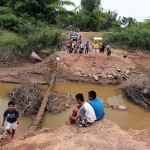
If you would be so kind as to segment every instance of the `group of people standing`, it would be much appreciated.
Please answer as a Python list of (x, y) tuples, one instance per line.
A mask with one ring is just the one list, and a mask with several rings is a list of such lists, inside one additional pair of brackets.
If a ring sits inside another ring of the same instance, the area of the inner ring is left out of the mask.
[(67, 49), (67, 53), (78, 53), (82, 54), (83, 53), (88, 54), (88, 53), (93, 51), (94, 50), (95, 50), (95, 54), (98, 49), (100, 53), (104, 53), (106, 48), (107, 52), (108, 57), (109, 56), (111, 55), (111, 51), (109, 43), (108, 45), (102, 44), (101, 45), (99, 49), (98, 43), (93, 44), (88, 41), (85, 43), (84, 44), (81, 40), (81, 35), (80, 38), (76, 41), (72, 40), (68, 40)]
[(78, 53), (82, 54), (84, 51), (85, 49), (85, 53), (88, 53), (90, 47), (89, 42), (88, 40), (86, 44), (83, 43), (81, 39), (81, 34), (78, 40), (73, 40), (69, 39), (68, 41), (67, 48), (67, 53)]
[(78, 53), (83, 54), (81, 53), (86, 53), (89, 54), (87, 53), (93, 49), (93, 47), (92, 43), (90, 44), (88, 40), (86, 43), (83, 43), (81, 40), (81, 35), (80, 37), (77, 41), (69, 40), (68, 39), (67, 49), (67, 53)]

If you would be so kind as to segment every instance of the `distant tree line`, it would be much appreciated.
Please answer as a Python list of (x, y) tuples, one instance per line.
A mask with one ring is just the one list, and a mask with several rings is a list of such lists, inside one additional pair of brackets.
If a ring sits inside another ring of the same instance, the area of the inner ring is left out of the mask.
[(0, 6), (4, 6), (8, 8), (12, 11), (12, 13), (20, 17), (29, 18), (29, 17), (33, 17), (43, 22), (47, 22), (48, 24), (52, 24), (56, 26), (63, 26), (66, 28), (70, 26), (75, 27), (73, 28), (78, 28), (83, 31), (96, 31), (107, 30), (111, 28), (118, 28), (122, 25), (125, 26), (129, 26), (136, 23), (136, 20), (131, 17), (123, 17), (118, 19), (117, 20), (118, 16), (117, 12), (109, 10), (108, 11), (104, 10), (101, 6), (101, 0), (81, 0), (81, 2), (80, 6), (76, 8), (72, 11), (68, 11), (62, 6), (71, 5), (75, 6), (74, 3), (68, 0), (1, 0), (0, 2)]
[(108, 11), (104, 10), (101, 6), (101, 0), (81, 0), (81, 5), (75, 9), (76, 10), (70, 12), (70, 11), (65, 14), (67, 15), (63, 15), (63, 14), (57, 16), (57, 23), (58, 25), (62, 25), (66, 27), (70, 25), (72, 25), (72, 27), (77, 27), (81, 29), (79, 30), (86, 31), (97, 31), (108, 30), (111, 28), (115, 29), (120, 27), (121, 25), (125, 26), (129, 26), (136, 23), (136, 20), (131, 17), (118, 17), (118, 16), (117, 12), (109, 10)]

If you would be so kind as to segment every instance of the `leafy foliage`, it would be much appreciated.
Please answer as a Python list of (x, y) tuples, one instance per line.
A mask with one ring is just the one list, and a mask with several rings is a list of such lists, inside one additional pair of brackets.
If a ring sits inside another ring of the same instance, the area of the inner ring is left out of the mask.
[(120, 16), (119, 20), (121, 25), (126, 26), (130, 26), (134, 24), (136, 24), (137, 21), (135, 21), (137, 20), (131, 17), (123, 17), (121, 18)]
[(91, 12), (95, 9), (99, 9), (101, 2), (101, 0), (81, 0), (81, 3), (82, 9), (89, 10), (87, 11)]
[(135, 48), (135, 49), (139, 48), (141, 49), (150, 51), (150, 27), (143, 23), (144, 24), (137, 24), (133, 26), (125, 28), (126, 29), (123, 29), (119, 32), (115, 32), (106, 34), (104, 37), (106, 43), (112, 43), (112, 44), (121, 46), (125, 45), (129, 47)]
[(56, 15), (63, 13), (67, 11), (63, 6), (66, 5), (74, 5), (74, 3), (67, 0), (43, 0), (23, 0), (25, 1), (19, 0), (8, 0), (8, 5), (16, 15), (21, 16), (19, 15), (25, 14), (35, 18), (40, 19), (45, 21), (45, 20), (50, 23), (56, 23), (55, 16), (56, 18)]

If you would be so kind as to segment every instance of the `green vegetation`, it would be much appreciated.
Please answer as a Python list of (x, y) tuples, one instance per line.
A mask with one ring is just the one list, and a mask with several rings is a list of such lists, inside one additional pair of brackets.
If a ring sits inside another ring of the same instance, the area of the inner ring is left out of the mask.
[(62, 6), (67, 5), (73, 5), (73, 3), (69, 1), (53, 0), (44, 0), (46, 1), (32, 0), (28, 1), (28, 0), (23, 1), (21, 0), (2, 0), (0, 3), (0, 56), (1, 64), (7, 64), (12, 63), (15, 59), (27, 56), (27, 55), (31, 54), (32, 50), (37, 52), (42, 49), (55, 46), (60, 40), (60, 37), (62, 33), (57, 27), (56, 22), (56, 15), (67, 12), (67, 10)]
[[(5, 62), (12, 61), (16, 55), (16, 57), (23, 57), (27, 55), (33, 51), (37, 51), (43, 48), (44, 48), (48, 47), (52, 45), (56, 45), (60, 39), (61, 32), (59, 30), (52, 28), (54, 27), (49, 27), (49, 26), (39, 21), (36, 22), (36, 24), (33, 22), (28, 21), (18, 17), (11, 15), (14, 17), (9, 17), (9, 15), (5, 15), (2, 17), (0, 17), (1, 27), (6, 30), (11, 30), (8, 32), (1, 32), (1, 36), (0, 40), (1, 50), (3, 49), (4, 50), (0, 53), (4, 52), (8, 54), (9, 52), (9, 58), (7, 58), (3, 57), (3, 61)], [(9, 38), (6, 38), (10, 32), (11, 31), (11, 35)], [(16, 35), (14, 36), (12, 36), (12, 35)]]
[(104, 37), (104, 39), (106, 43), (110, 43), (114, 45), (121, 46), (126, 46), (136, 49), (138, 48), (144, 50), (150, 51), (150, 29), (149, 25), (148, 25), (145, 23), (138, 23), (140, 24), (133, 25), (129, 27), (122, 29), (121, 30), (117, 32), (107, 33)]
[(81, 6), (76, 8), (74, 11), (70, 12), (69, 12), (65, 15), (61, 15), (57, 16), (57, 24), (60, 25), (67, 27), (70, 25), (72, 25), (72, 29), (76, 28), (76, 29), (78, 28), (83, 31), (91, 31), (96, 32), (104, 30), (107, 30), (111, 28), (115, 28), (120, 27), (120, 23), (117, 19), (117, 13), (109, 10), (109, 11), (104, 10), (101, 6), (100, 8), (101, 0), (81, 0)]
[[(74, 3), (69, 0), (18, 0), (1, 0), (0, 3), (0, 61), (7, 64), (9, 62), (11, 62), (16, 59), (28, 56), (33, 50), (37, 52), (42, 49), (46, 49), (54, 47), (61, 40), (62, 43), (64, 43), (64, 37), (66, 38), (68, 32), (64, 31), (61, 37), (62, 32), (58, 28), (69, 30), (74, 29), (80, 29), (80, 31), (88, 31), (105, 33), (108, 32), (105, 36), (105, 41), (111, 43), (118, 45), (126, 45), (131, 47), (144, 49), (149, 50), (150, 48), (149, 44), (150, 38), (149, 36), (150, 30), (148, 26), (150, 23), (150, 19), (146, 19), (145, 22), (140, 24), (136, 22), (136, 20), (131, 17), (118, 17), (118, 13), (110, 10), (107, 11), (101, 7), (101, 0), (81, 0), (81, 6), (77, 7), (72, 11), (68, 11), (63, 7), (66, 5), (74, 5)], [(102, 36), (101, 34), (99, 35), (93, 33), (93, 35), (89, 35), (90, 40), (95, 36)], [(120, 27), (123, 25), (125, 28)]]

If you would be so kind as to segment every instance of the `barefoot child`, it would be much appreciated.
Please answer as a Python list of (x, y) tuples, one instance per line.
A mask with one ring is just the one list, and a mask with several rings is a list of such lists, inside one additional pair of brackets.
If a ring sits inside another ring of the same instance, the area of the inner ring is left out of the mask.
[[(17, 109), (15, 109), (14, 104), (14, 102), (9, 102), (8, 105), (8, 109), (6, 109), (3, 115), (4, 119), (3, 117), (3, 122), (2, 126), (4, 126), (5, 119), (6, 121), (6, 126), (5, 128), (9, 135), (11, 139), (12, 139), (15, 133), (16, 127), (17, 129), (17, 124), (19, 124), (19, 113)], [(12, 132), (9, 130), (12, 129)]]

